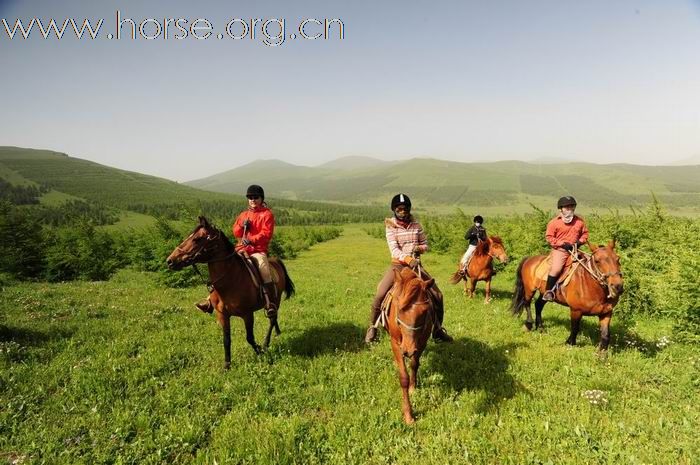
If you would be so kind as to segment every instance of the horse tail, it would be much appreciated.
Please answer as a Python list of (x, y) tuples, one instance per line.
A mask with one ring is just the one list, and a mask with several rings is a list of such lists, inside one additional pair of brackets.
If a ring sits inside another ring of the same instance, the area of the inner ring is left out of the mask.
[(521, 260), (516, 272), (516, 276), (515, 287), (511, 303), (511, 311), (514, 316), (520, 316), (523, 310), (531, 303), (525, 299), (525, 288), (522, 275), (524, 264), (528, 257), (526, 257)]
[(286, 299), (288, 299), (295, 294), (295, 287), (282, 260), (278, 258), (278, 262), (283, 272), (285, 280), (285, 291)]
[(464, 275), (458, 270), (453, 274), (449, 280), (449, 283), (454, 285), (460, 282), (464, 277)]

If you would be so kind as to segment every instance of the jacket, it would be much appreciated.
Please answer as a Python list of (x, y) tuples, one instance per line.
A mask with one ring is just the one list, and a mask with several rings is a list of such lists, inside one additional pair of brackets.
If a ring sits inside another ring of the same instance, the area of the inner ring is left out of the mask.
[(557, 249), (561, 248), (566, 243), (572, 244), (581, 243), (585, 243), (589, 237), (589, 233), (584, 220), (576, 214), (569, 224), (565, 224), (560, 214), (548, 223), (546, 230), (546, 239), (550, 246)]
[[(235, 221), (232, 227), (233, 236), (240, 242), (236, 246), (236, 251), (244, 251), (249, 254), (258, 253), (263, 253), (267, 254), (269, 244), (272, 239), (275, 223), (274, 217), (271, 210), (265, 206), (261, 206), (253, 210), (249, 209), (242, 212)], [(247, 246), (242, 245), (244, 230), (244, 224), (246, 220), (250, 220), (250, 225), (246, 233), (246, 237), (251, 244)]]

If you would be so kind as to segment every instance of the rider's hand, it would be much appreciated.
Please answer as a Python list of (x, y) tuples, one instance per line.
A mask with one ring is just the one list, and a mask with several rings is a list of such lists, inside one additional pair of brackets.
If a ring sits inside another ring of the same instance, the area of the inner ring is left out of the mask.
[(242, 242), (243, 245), (246, 246), (246, 247), (251, 245), (252, 244), (250, 240), (246, 239), (243, 239)]
[(249, 228), (251, 225), (251, 221), (248, 219), (246, 219), (243, 224), (243, 225), (245, 228)]
[(567, 251), (572, 251), (574, 247), (572, 244), (568, 243), (564, 243), (562, 246), (563, 249)]
[(419, 258), (415, 258), (410, 261), (408, 266), (411, 268), (415, 268), (420, 265), (420, 260)]

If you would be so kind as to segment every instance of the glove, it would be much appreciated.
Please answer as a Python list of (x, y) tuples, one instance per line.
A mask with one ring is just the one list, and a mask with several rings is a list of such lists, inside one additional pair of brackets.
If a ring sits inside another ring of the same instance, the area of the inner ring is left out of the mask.
[(250, 228), (251, 224), (251, 221), (248, 219), (246, 219), (243, 224), (244, 228)]
[(246, 247), (251, 245), (252, 244), (250, 240), (246, 239), (243, 239), (242, 242), (243, 245), (246, 246)]
[(421, 263), (419, 258), (415, 258), (411, 260), (408, 265), (411, 268), (415, 268), (421, 264), (419, 263)]
[(572, 251), (574, 247), (575, 246), (569, 243), (564, 243), (561, 248), (567, 251)]
[(577, 248), (579, 248), (584, 245), (585, 245), (585, 242), (577, 241), (576, 246), (577, 244)]

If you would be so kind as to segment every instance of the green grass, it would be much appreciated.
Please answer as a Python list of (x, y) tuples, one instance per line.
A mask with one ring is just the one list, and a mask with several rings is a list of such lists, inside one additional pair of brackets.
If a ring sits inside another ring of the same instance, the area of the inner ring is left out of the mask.
[[(313, 247), (286, 264), (299, 294), (282, 305), (280, 323), (283, 333), (264, 356), (255, 356), (245, 341), (241, 321), (235, 320), (233, 335), (234, 362), (230, 371), (224, 371), (221, 335), (212, 317), (199, 313), (191, 304), (206, 294), (203, 287), (180, 290), (162, 288), (149, 274), (122, 271), (109, 282), (56, 284), (30, 283), (7, 285), (0, 301), (0, 458), (28, 463), (408, 463), (434, 464), (457, 463), (566, 463), (683, 464), (698, 463), (700, 350), (677, 342), (661, 348), (656, 343), (671, 333), (672, 322), (641, 319), (624, 325), (613, 317), (611, 351), (605, 359), (595, 356), (598, 334), (596, 321), (585, 319), (577, 348), (567, 348), (563, 343), (568, 333), (568, 312), (557, 305), (544, 308), (546, 332), (524, 333), (507, 311), (512, 284), (511, 273), (496, 276), (494, 303), (485, 307), (481, 297), (470, 301), (446, 281), (458, 257), (426, 254), (424, 263), (436, 278), (446, 297), (446, 326), (457, 340), (451, 344), (429, 344), (420, 372), (422, 384), (412, 398), (418, 424), (407, 428), (400, 415), (400, 393), (386, 335), (370, 349), (361, 342), (374, 289), (388, 262), (386, 242), (368, 236), (360, 226), (351, 226), (339, 238)], [(593, 405), (582, 394), (593, 389), (604, 391), (608, 404)], [(266, 320), (258, 316), (257, 337), (262, 338)]]

